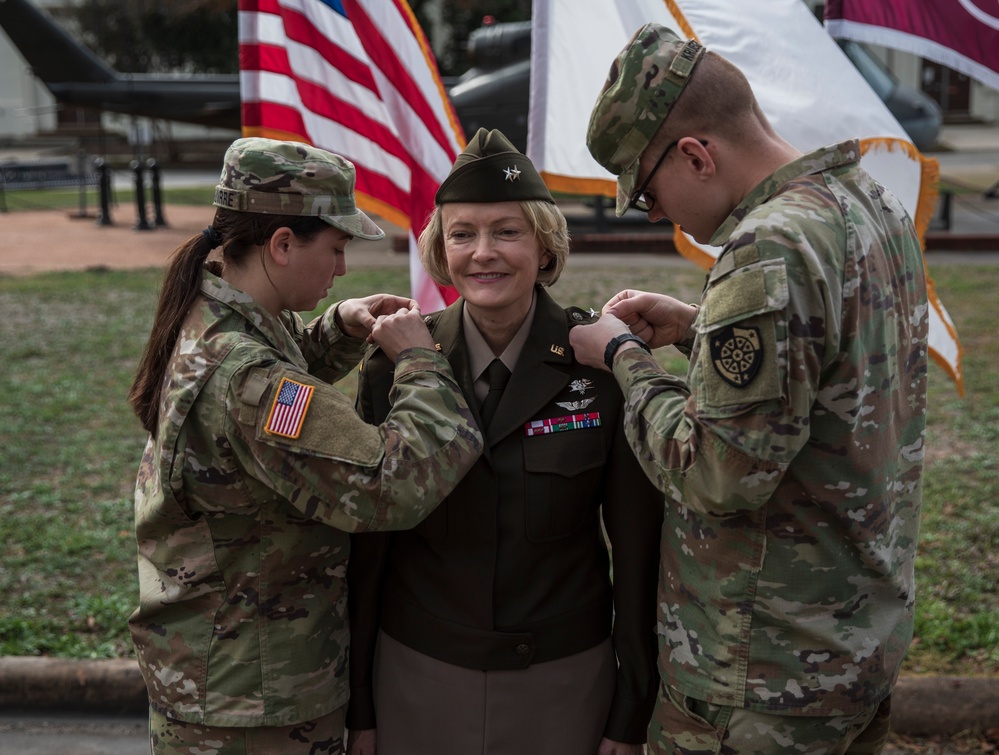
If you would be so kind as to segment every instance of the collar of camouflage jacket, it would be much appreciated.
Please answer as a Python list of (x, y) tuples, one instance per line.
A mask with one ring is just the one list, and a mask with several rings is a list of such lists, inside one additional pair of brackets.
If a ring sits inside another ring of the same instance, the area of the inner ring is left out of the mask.
[[(248, 322), (253, 329), (290, 362), (304, 371), (308, 371), (308, 365), (291, 333), (281, 320), (276, 318), (256, 303), (254, 299), (208, 270), (204, 270), (202, 274), (201, 291), (204, 296), (223, 305), (227, 310), (221, 310), (217, 307), (211, 307), (212, 315), (222, 321), (233, 312)], [(286, 313), (293, 317), (297, 316), (292, 313)]]
[(761, 182), (750, 192), (717, 229), (708, 243), (713, 246), (722, 246), (727, 242), (740, 222), (757, 207), (770, 200), (783, 185), (800, 177), (856, 163), (861, 159), (860, 142), (854, 139), (814, 150), (783, 166)]

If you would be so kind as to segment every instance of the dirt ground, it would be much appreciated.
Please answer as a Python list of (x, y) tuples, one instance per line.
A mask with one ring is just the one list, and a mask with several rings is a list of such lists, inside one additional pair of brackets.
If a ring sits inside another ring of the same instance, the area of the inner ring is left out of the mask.
[[(112, 213), (113, 226), (97, 225), (94, 208), (90, 209), (89, 216), (80, 218), (77, 210), (37, 210), (0, 213), (0, 275), (26, 275), (50, 271), (79, 271), (94, 268), (127, 269), (163, 266), (175, 249), (206, 227), (214, 216), (212, 207), (166, 205), (162, 213), (167, 225), (137, 231), (134, 207), (121, 207)], [(406, 265), (407, 256), (391, 252), (393, 240), (404, 231), (378, 218), (377, 221), (386, 230), (387, 238), (376, 242), (365, 242), (363, 260), (364, 264), (387, 265)], [(362, 261), (358, 255), (350, 260), (355, 264)]]
[(63, 210), (18, 211), (0, 214), (0, 275), (22, 275), (57, 270), (83, 270), (96, 267), (120, 269), (162, 266), (176, 248), (211, 222), (212, 208), (189, 206), (166, 206), (162, 213), (168, 225), (147, 231), (134, 230), (135, 214), (121, 211), (112, 214), (113, 226), (99, 226), (91, 209), (89, 217), (79, 217), (79, 213)]

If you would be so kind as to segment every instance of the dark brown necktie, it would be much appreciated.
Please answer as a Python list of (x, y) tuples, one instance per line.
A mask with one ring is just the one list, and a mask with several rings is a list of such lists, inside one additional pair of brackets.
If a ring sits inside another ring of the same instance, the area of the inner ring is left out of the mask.
[(501, 398), (502, 394), (511, 375), (510, 371), (499, 358), (495, 358), (486, 369), (486, 376), (490, 387), (480, 407), (480, 414), (482, 421), (482, 429), (487, 430)]

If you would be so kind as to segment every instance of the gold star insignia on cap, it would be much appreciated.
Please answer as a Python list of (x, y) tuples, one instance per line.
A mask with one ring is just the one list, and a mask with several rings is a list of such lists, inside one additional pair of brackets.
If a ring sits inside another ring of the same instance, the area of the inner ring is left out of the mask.
[(515, 166), (504, 168), (505, 178), (506, 181), (515, 181), (519, 179), (521, 173), (520, 169)]

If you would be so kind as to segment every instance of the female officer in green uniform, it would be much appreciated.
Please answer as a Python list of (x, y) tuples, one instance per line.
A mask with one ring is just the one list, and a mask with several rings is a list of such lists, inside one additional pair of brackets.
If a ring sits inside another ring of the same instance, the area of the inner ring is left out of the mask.
[[(307, 326), (295, 312), (314, 308), (345, 269), (344, 248), (351, 238), (379, 239), (384, 234), (354, 203), (354, 168), (347, 160), (304, 144), (253, 138), (236, 140), (226, 153), (212, 225), (177, 251), (168, 269), (150, 337), (129, 398), (149, 435), (137, 480), (135, 507), (141, 601), (129, 623), (149, 695), (151, 745), (155, 753), (341, 752), (346, 701), (348, 636), (345, 573), (349, 551), (348, 531), (405, 528), (419, 523), (452, 488), (481, 452), (481, 436), (446, 360), (438, 354), (413, 301), (384, 294), (338, 303)], [(377, 427), (363, 423), (347, 398), (329, 384), (357, 364), (370, 336), (395, 361), (394, 406)], [(211, 249), (222, 246), (219, 260), (205, 263)]]
[[(662, 502), (626, 445), (622, 425), (622, 394), (606, 373), (577, 363), (567, 343), (570, 327), (593, 318), (577, 309), (563, 310), (544, 290), (561, 275), (569, 250), (566, 222), (534, 167), (500, 132), (479, 130), (440, 187), (434, 212), (420, 240), (422, 263), (436, 282), (455, 285), (462, 298), (429, 320), (434, 339), (449, 360), (467, 399), (473, 404), (487, 440), (485, 453), (443, 504), (415, 530), (390, 536), (356, 535), (349, 573), (352, 633), (351, 753), (462, 755), (466, 753), (572, 755), (640, 752), (656, 693), (655, 602)], [(378, 422), (391, 408), (392, 363), (377, 351), (363, 365), (358, 399), (366, 420)], [(601, 518), (613, 547), (613, 587)], [(511, 374), (504, 390), (491, 383), (491, 374)]]

